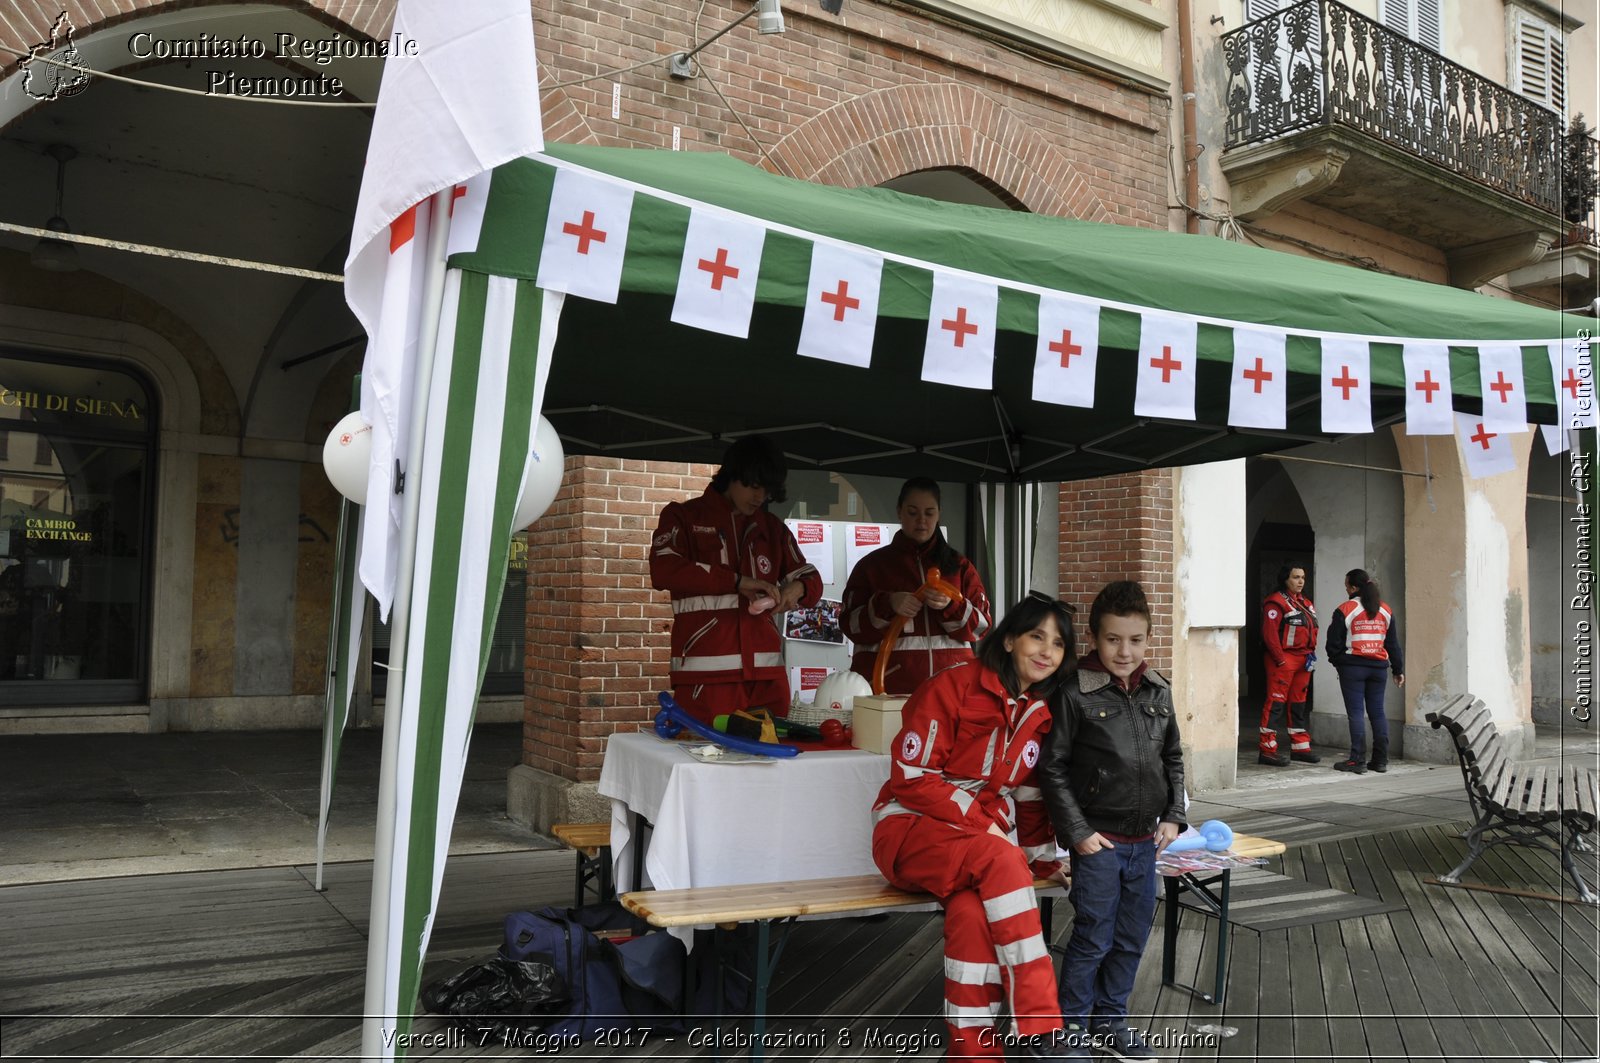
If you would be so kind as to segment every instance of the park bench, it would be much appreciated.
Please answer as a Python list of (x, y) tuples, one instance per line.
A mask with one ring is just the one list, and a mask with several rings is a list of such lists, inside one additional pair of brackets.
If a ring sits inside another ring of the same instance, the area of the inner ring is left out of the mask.
[(1588, 849), (1583, 836), (1594, 833), (1597, 823), (1597, 776), (1592, 764), (1540, 765), (1512, 759), (1483, 702), (1468, 694), (1455, 696), (1445, 706), (1425, 715), (1433, 728), (1445, 728), (1452, 737), (1475, 820), (1464, 836), (1469, 849), (1466, 858), (1448, 874), (1439, 876), (1441, 882), (1459, 885), (1462, 874), (1490, 847), (1504, 843), (1544, 849), (1559, 854), (1563, 868), (1575, 884), (1581, 901), (1593, 904), (1600, 900), (1579, 872), (1571, 853)]
[(612, 881), (611, 824), (607, 822), (554, 824), (551, 829), (551, 834), (576, 853), (577, 861), (575, 883), (574, 908), (584, 905), (586, 886), (593, 885), (597, 901), (606, 901), (615, 895)]

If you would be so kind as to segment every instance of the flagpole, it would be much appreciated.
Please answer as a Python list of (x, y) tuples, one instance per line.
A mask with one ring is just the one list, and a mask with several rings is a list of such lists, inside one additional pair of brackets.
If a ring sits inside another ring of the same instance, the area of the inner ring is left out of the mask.
[[(339, 670), (341, 633), (346, 585), (345, 558), (350, 508), (348, 501), (341, 498), (339, 525), (335, 540), (334, 587), (329, 629), (324, 727), (314, 890), (319, 893), (325, 891), (323, 879), (325, 848), (332, 789), (334, 733), (336, 728), (342, 731), (348, 710), (348, 701), (342, 698), (344, 677)], [(348, 662), (346, 667), (353, 667), (354, 662)]]
[[(445, 265), (452, 187), (431, 196), (424, 277), (407, 460), (404, 470), (404, 501), (392, 618), (375, 838), (362, 1044), (362, 1058), (388, 1058), (382, 1032), (386, 1018), (384, 995), (389, 946), (401, 946), (388, 935), (396, 819), (396, 785), (407, 644), (420, 508), (420, 473), (426, 434), (425, 429), (445, 282)], [(410, 1002), (396, 1001), (396, 1009), (408, 1008)], [(381, 507), (381, 501), (368, 499), (369, 503)]]

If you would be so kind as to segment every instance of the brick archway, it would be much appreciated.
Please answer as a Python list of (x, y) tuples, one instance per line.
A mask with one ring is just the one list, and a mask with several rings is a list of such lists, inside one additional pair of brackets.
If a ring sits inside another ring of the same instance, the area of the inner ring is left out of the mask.
[(841, 186), (875, 185), (906, 174), (937, 168), (959, 169), (1035, 213), (1105, 222), (1113, 219), (1105, 206), (1061, 150), (995, 99), (963, 84), (898, 86), (869, 93), (820, 113), (785, 137), (771, 153), (799, 179)]

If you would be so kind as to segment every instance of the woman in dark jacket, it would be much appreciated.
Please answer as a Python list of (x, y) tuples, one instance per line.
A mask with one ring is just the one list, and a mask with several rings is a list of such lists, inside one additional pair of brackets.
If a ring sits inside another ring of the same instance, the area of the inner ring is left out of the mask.
[[(1363, 775), (1369, 769), (1380, 773), (1387, 770), (1389, 736), (1384, 704), (1387, 681), (1386, 670), (1391, 671), (1399, 688), (1405, 684), (1403, 653), (1397, 637), (1393, 609), (1381, 599), (1379, 585), (1362, 569), (1348, 571), (1345, 583), (1349, 599), (1335, 610), (1328, 624), (1326, 647), (1328, 658), (1337, 672), (1349, 722), (1351, 741), (1349, 757), (1334, 766), (1336, 770)], [(1373, 736), (1371, 760), (1365, 763), (1366, 731), (1363, 714), (1371, 721)]]

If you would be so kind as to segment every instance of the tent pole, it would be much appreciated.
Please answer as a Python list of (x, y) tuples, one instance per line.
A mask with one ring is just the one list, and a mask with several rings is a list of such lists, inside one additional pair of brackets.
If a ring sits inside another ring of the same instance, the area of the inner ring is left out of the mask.
[(314, 890), (319, 893), (325, 890), (323, 879), (325, 848), (332, 789), (334, 734), (336, 728), (342, 730), (346, 721), (347, 703), (340, 704), (345, 678), (338, 668), (343, 598), (346, 592), (344, 564), (350, 508), (348, 500), (341, 499), (339, 524), (335, 539), (334, 584), (329, 629), (322, 760), (322, 775), (320, 785)]
[[(385, 1058), (384, 1025), (387, 1018), (383, 993), (390, 954), (401, 943), (391, 940), (389, 932), (396, 817), (396, 777), (404, 693), (404, 674), (420, 509), (420, 468), (424, 450), (426, 421), (445, 278), (445, 260), (452, 189), (448, 188), (433, 195), (429, 213), (429, 230), (411, 414), (402, 527), (391, 628), (391, 650), (385, 694), (382, 752), (377, 809), (362, 1041), (362, 1058)], [(396, 1009), (408, 1009), (413, 1002), (396, 1001)]]

